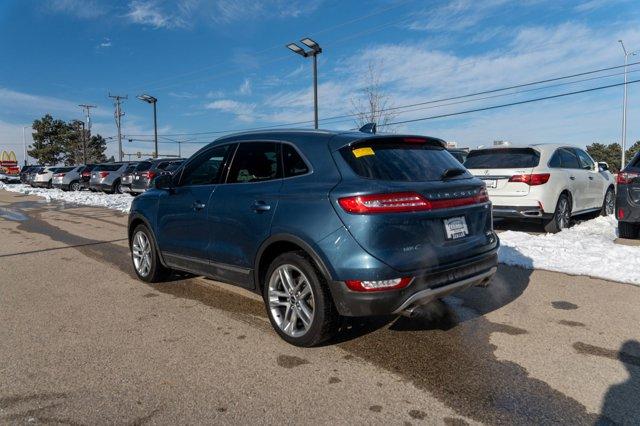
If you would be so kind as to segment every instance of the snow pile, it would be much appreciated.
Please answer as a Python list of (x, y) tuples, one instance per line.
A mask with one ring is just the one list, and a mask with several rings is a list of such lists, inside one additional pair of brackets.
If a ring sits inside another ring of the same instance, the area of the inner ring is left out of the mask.
[(501, 263), (523, 267), (529, 269), (541, 269), (610, 280), (640, 285), (640, 247), (634, 247), (614, 244), (617, 234), (617, 222), (613, 215), (586, 221), (555, 234), (533, 235), (523, 232), (507, 231), (499, 234), (501, 245), (499, 257)]
[(48, 201), (57, 200), (80, 205), (104, 207), (120, 211), (126, 213), (129, 211), (133, 197), (128, 194), (109, 194), (86, 191), (77, 191), (79, 192), (70, 191), (66, 192), (59, 189), (33, 188), (30, 186), (22, 184), (10, 185), (6, 185), (0, 182), (0, 189), (8, 191), (43, 197)]

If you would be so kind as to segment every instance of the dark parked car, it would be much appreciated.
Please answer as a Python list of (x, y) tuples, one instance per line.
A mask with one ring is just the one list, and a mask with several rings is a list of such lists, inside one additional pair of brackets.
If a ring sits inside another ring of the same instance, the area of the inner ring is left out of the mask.
[(184, 159), (154, 159), (152, 160), (144, 161), (140, 162), (131, 174), (131, 179), (129, 183), (128, 192), (135, 195), (145, 192), (149, 188), (151, 183), (156, 176), (166, 173), (170, 174), (178, 168), (184, 161)]
[(20, 180), (23, 184), (27, 184), (28, 182), (27, 181), (29, 174), (33, 172), (37, 169), (41, 167), (42, 166), (33, 165), (29, 165), (31, 166), (26, 166), (21, 169), (20, 174)]
[(640, 153), (638, 153), (618, 175), (617, 180), (616, 212), (618, 223), (619, 236), (623, 238), (638, 238), (640, 235)]
[(336, 332), (339, 317), (396, 314), (412, 315), (418, 307), (444, 295), (470, 287), (487, 285), (496, 271), (498, 239), (492, 228), (491, 207), (483, 182), (469, 174), (445, 149), (443, 140), (420, 136), (375, 135), (356, 132), (302, 131), (249, 132), (221, 138), (197, 152), (172, 175), (157, 176), (150, 190), (134, 199), (130, 210), (128, 233), (134, 268), (141, 281), (154, 282), (164, 279), (172, 269), (200, 274), (250, 289), (263, 296), (272, 326), (283, 339), (298, 346), (313, 346), (328, 339)]

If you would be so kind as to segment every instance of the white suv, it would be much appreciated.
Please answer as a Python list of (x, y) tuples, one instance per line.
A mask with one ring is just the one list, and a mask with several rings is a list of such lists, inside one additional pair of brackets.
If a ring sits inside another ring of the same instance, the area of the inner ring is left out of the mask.
[(512, 147), (474, 150), (470, 153), (464, 164), (472, 174), (485, 181), (490, 198), (493, 204), (493, 214), (495, 218), (541, 219), (547, 232), (556, 232), (568, 226), (572, 216), (600, 210), (604, 215), (613, 214), (615, 205), (615, 188), (613, 175), (609, 172), (606, 163), (597, 163), (581, 148), (557, 144), (535, 144), (520, 148)]

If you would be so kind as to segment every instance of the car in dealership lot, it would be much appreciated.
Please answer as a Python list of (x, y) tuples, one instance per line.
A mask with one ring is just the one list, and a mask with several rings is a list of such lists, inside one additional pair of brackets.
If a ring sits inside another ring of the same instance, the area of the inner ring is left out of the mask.
[(6, 184), (11, 183), (19, 183), (21, 182), (19, 174), (8, 173), (1, 171), (0, 172), (0, 182), (2, 182)]
[(58, 170), (53, 176), (52, 181), (52, 187), (60, 189), (64, 191), (79, 191), (83, 188), (82, 179), (82, 173), (87, 167), (86, 165), (74, 166), (70, 171), (62, 171)]
[(21, 179), (22, 183), (30, 185), (33, 181), (34, 178), (38, 171), (42, 170), (45, 166), (38, 165), (34, 165), (32, 166), (28, 166), (28, 170), (24, 171), (24, 173), (21, 173)]
[(107, 193), (123, 193), (123, 189), (121, 183), (121, 178), (124, 174), (133, 170), (138, 162), (121, 162), (119, 163), (107, 163), (96, 165), (91, 172), (89, 187), (90, 191), (101, 191)]
[(40, 166), (32, 165), (27, 165), (22, 168), (20, 172), (20, 180), (23, 184), (27, 183), (27, 178), (31, 170), (35, 169), (36, 168)]
[(464, 163), (470, 151), (469, 149), (465, 148), (448, 148), (448, 150), (454, 158), (460, 162), (462, 164)]
[(624, 169), (618, 173), (617, 178), (616, 214), (618, 221), (618, 232), (620, 237), (625, 238), (636, 238), (640, 237), (640, 153), (637, 153)]
[(30, 186), (37, 187), (52, 188), (52, 183), (53, 175), (57, 173), (65, 173), (73, 169), (75, 167), (53, 167), (49, 166), (44, 168), (36, 173), (34, 178)]
[(172, 174), (184, 161), (184, 159), (178, 158), (172, 159), (155, 159), (141, 162), (140, 161), (131, 175), (131, 181), (129, 185), (128, 192), (135, 195), (145, 192), (149, 187), (154, 178), (162, 174)]
[(80, 179), (81, 189), (85, 189), (88, 190), (89, 188), (91, 175), (91, 171), (98, 165), (96, 164), (86, 164), (80, 174), (81, 178)]
[(547, 232), (557, 232), (569, 226), (572, 216), (599, 211), (604, 215), (613, 214), (615, 205), (615, 182), (605, 163), (597, 163), (582, 148), (561, 144), (533, 144), (525, 147), (506, 147), (482, 149), (471, 151), (464, 164), (470, 172), (485, 182), (493, 207), (493, 218), (511, 218), (525, 220), (533, 220), (541, 222)]
[(492, 228), (491, 207), (483, 182), (470, 174), (444, 147), (444, 140), (428, 137), (314, 130), (285, 130), (237, 134), (221, 138), (192, 155), (173, 175), (158, 176), (150, 189), (133, 200), (127, 227), (134, 271), (143, 282), (163, 281), (173, 269), (203, 275), (250, 289), (262, 295), (272, 327), (287, 342), (301, 346), (314, 346), (330, 338), (336, 331), (340, 316), (411, 315), (434, 299), (469, 287), (487, 285), (496, 271), (499, 241)]

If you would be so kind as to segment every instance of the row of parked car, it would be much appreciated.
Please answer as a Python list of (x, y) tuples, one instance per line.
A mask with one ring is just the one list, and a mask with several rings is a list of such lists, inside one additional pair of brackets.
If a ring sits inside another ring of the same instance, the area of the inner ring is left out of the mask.
[(180, 166), (184, 160), (180, 158), (173, 158), (169, 159), (152, 159), (135, 162), (122, 162), (59, 167), (34, 165), (24, 167), (20, 174), (20, 181), (33, 187), (56, 188), (66, 191), (72, 191), (89, 190), (93, 192), (103, 192), (113, 194), (129, 193), (134, 196), (146, 191), (155, 177), (162, 174), (170, 174)]

